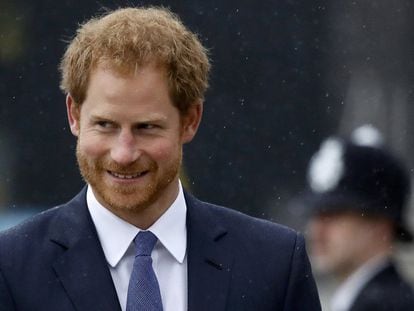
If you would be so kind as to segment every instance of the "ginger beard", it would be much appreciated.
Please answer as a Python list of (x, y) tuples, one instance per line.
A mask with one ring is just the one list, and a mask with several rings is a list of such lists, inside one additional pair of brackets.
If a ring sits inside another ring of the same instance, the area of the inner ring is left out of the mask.
[[(168, 163), (162, 163), (162, 167), (155, 161), (147, 157), (145, 159), (139, 159), (134, 163), (127, 166), (122, 166), (110, 160), (106, 160), (102, 157), (95, 159), (87, 156), (82, 150), (78, 139), (77, 145), (76, 154), (80, 172), (83, 178), (92, 188), (96, 197), (101, 204), (110, 209), (124, 211), (138, 212), (143, 210), (150, 206), (162, 196), (164, 191), (178, 176), (182, 160), (182, 150), (181, 146), (177, 146), (176, 156), (171, 158)], [(130, 184), (114, 183), (110, 181), (109, 172), (114, 172), (120, 174), (131, 174), (142, 171), (143, 175), (137, 178), (144, 178), (146, 183)]]

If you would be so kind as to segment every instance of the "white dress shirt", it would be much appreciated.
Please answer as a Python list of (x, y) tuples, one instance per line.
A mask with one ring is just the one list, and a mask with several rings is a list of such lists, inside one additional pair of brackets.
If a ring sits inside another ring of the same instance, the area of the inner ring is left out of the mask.
[(350, 276), (346, 280), (338, 289), (333, 296), (331, 303), (331, 311), (348, 311), (354, 302), (360, 292), (365, 285), (381, 270), (388, 264), (389, 260), (387, 256), (382, 256), (378, 257), (375, 257), (367, 262), (359, 268)]
[[(158, 239), (151, 256), (153, 260), (153, 267), (159, 283), (163, 307), (163, 311), (182, 311), (187, 310), (187, 270), (186, 247), (187, 243), (186, 222), (186, 205), (182, 188), (180, 183), (178, 196), (170, 207), (149, 229)], [(130, 276), (133, 268), (135, 247), (133, 241), (140, 229), (118, 217), (100, 204), (96, 199), (90, 186), (87, 187), (87, 205), (98, 234), (111, 274), (122, 310), (126, 310), (127, 293)]]

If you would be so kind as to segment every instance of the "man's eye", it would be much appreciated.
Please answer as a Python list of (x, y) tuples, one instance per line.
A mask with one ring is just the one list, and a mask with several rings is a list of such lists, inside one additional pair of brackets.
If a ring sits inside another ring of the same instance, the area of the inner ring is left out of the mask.
[(112, 123), (107, 121), (98, 121), (97, 124), (99, 127), (104, 128), (110, 128), (112, 127)]
[(147, 124), (146, 123), (138, 125), (138, 129), (154, 129), (156, 126), (153, 124)]

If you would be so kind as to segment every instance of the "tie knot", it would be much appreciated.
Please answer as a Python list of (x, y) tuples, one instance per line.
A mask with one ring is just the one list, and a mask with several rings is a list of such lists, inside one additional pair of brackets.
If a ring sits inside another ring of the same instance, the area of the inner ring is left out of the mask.
[(136, 247), (136, 251), (135, 256), (150, 256), (153, 249), (158, 239), (157, 238), (152, 232), (148, 231), (140, 231), (135, 238), (134, 241)]

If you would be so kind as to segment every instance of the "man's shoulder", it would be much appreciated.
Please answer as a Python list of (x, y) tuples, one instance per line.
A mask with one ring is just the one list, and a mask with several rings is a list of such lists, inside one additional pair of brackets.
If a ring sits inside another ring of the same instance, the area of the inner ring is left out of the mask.
[(409, 296), (414, 300), (414, 293), (411, 286), (403, 277), (398, 270), (398, 268), (394, 262), (391, 262), (381, 270), (380, 270), (367, 285), (367, 290), (373, 290), (371, 291), (379, 290), (383, 290), (385, 295), (386, 291), (389, 293), (395, 291), (399, 293), (404, 293), (404, 295)]
[(292, 243), (296, 243), (296, 240), (300, 234), (292, 228), (286, 226), (272, 221), (251, 216), (231, 208), (226, 207), (198, 200), (193, 197), (190, 198), (194, 206), (193, 209), (198, 212), (198, 217), (202, 219), (202, 221), (208, 221), (215, 225), (221, 225), (230, 231), (229, 233), (233, 236), (239, 237), (243, 239), (247, 239), (271, 241), (275, 243), (287, 242)]
[(45, 231), (49, 228), (49, 224), (53, 224), (55, 219), (61, 212), (62, 208), (64, 208), (64, 205), (60, 205), (44, 211), (32, 216), (18, 224), (10, 228), (0, 232), (0, 243), (12, 239), (23, 239), (32, 238), (37, 231), (40, 234)]
[(230, 222), (235, 224), (239, 226), (247, 226), (253, 230), (265, 230), (278, 231), (293, 234), (296, 232), (291, 228), (281, 224), (268, 220), (261, 218), (255, 217), (231, 208), (213, 204), (209, 203), (204, 203), (206, 208), (210, 210), (214, 214), (229, 223)]
[(86, 207), (86, 186), (78, 194), (68, 201), (62, 204), (56, 206), (34, 215), (21, 222), (21, 223), (9, 229), (0, 232), (0, 236), (7, 236), (17, 234), (21, 232), (42, 229), (38, 226), (57, 221), (61, 217), (72, 218), (76, 218), (76, 215), (82, 215), (82, 211), (78, 207), (82, 206)]
[(66, 230), (65, 220), (61, 218), (61, 215), (65, 214), (68, 207), (65, 205), (61, 205), (50, 209), (33, 216), (19, 224), (0, 233), (0, 261), (8, 259), (12, 262), (17, 258), (23, 254), (30, 253), (34, 251), (38, 252), (39, 248), (45, 251), (45, 247), (49, 245), (50, 239), (60, 231)]
[[(190, 198), (188, 206), (189, 224), (188, 228), (189, 246), (188, 252), (189, 264), (195, 265), (196, 259), (208, 255), (208, 262), (212, 262), (219, 267), (226, 267), (222, 270), (231, 272), (233, 295), (229, 299), (236, 309), (241, 308), (270, 310), (279, 307), (288, 310), (302, 310), (304, 305), (310, 310), (320, 310), (317, 293), (306, 252), (303, 236), (294, 230), (283, 225), (266, 220), (253, 217), (225, 207), (203, 202)], [(240, 296), (245, 298), (240, 300)]]
[(50, 240), (64, 240), (64, 237), (71, 237), (81, 230), (83, 224), (87, 222), (82, 215), (87, 213), (86, 209), (79, 208), (79, 203), (75, 200), (79, 200), (79, 195), (69, 202), (44, 211), (25, 220), (21, 223), (13, 227), (0, 232), (0, 262), (7, 257), (12, 260), (22, 254), (45, 248)]
[(361, 291), (355, 302), (354, 306), (351, 310), (365, 310), (369, 307), (373, 310), (414, 310), (414, 293), (412, 288), (408, 282), (399, 274), (395, 265), (391, 264), (381, 271), (369, 282), (366, 285)]
[(56, 207), (36, 215), (11, 228), (4, 231), (0, 232), (0, 270), (18, 273), (22, 269), (27, 265), (28, 261), (35, 263), (40, 270), (40, 265), (49, 263), (47, 257), (50, 257), (50, 253), (55, 251), (54, 247), (54, 243), (49, 243), (53, 232), (57, 232), (62, 226), (57, 220), (61, 212), (64, 207)]

